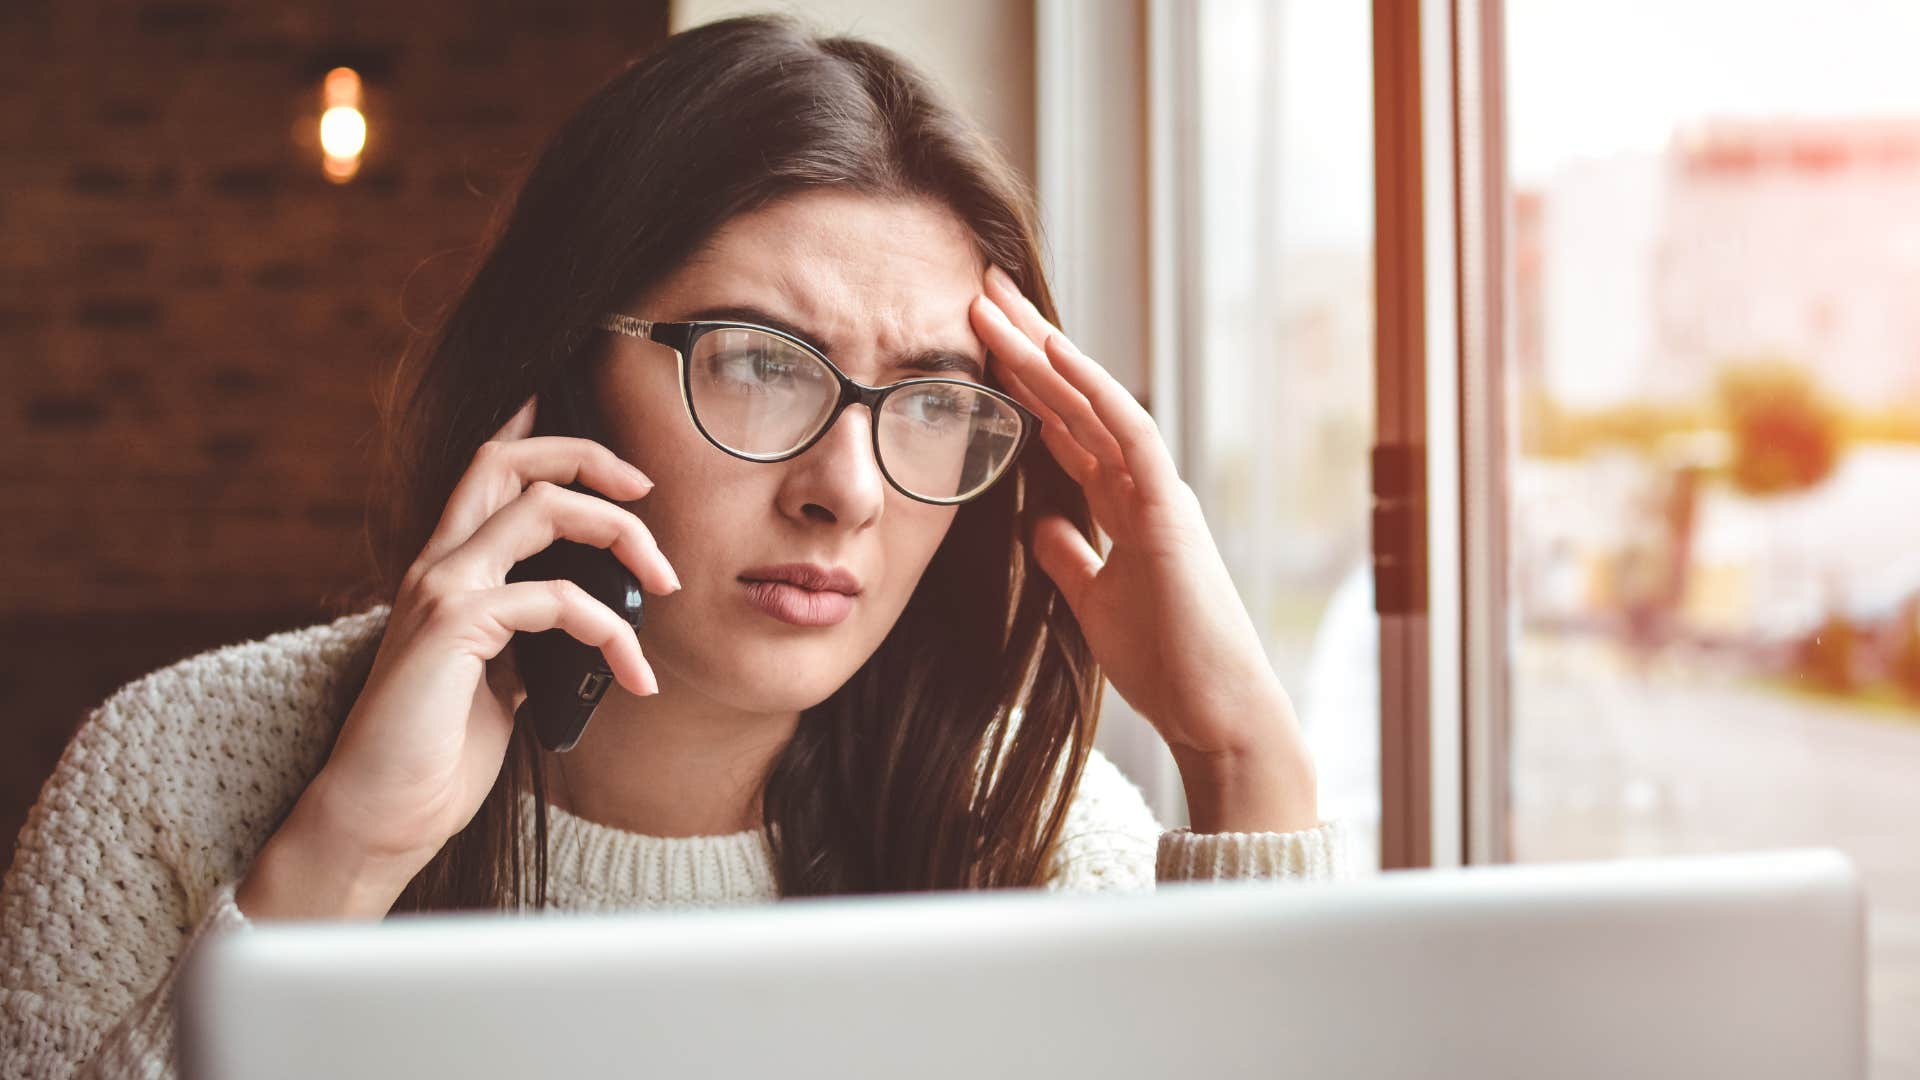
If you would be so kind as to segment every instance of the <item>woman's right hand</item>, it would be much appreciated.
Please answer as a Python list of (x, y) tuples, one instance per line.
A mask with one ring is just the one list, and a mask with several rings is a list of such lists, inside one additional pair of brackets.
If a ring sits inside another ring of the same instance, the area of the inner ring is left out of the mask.
[[(536, 400), (532, 398), (478, 451), (450, 497), (435, 531), (403, 578), (369, 676), (310, 792), (317, 801), (306, 823), (319, 819), (365, 864), (399, 868), (407, 880), (472, 819), (498, 778), (513, 729), (515, 709), (527, 695), (507, 646), (515, 633), (558, 629), (601, 650), (618, 681), (635, 695), (658, 691), (632, 625), (572, 581), (504, 581), (511, 567), (562, 538), (612, 550), (649, 592), (666, 595), (681, 586), (647, 528), (633, 512), (610, 500), (638, 500), (654, 486), (640, 471), (592, 439), (531, 436)], [(603, 499), (561, 486), (577, 481), (609, 497)]]

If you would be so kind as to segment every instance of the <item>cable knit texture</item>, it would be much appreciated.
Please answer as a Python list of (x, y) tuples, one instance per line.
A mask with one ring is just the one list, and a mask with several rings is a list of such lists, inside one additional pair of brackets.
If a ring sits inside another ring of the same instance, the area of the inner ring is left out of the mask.
[[(208, 936), (253, 928), (232, 897), (251, 862), (327, 758), (359, 645), (383, 629), (389, 608), (379, 605), (332, 621), (202, 653), (131, 682), (90, 713), (65, 750), (28, 816), (0, 891), (0, 1077), (173, 1077), (173, 984), (186, 956)], [(1045, 885), (1051, 891), (1146, 891), (1158, 881), (1222, 879), (1312, 880), (1347, 877), (1345, 830), (1333, 821), (1300, 832), (1207, 834), (1162, 829), (1136, 786), (1097, 750), (1090, 757)], [(559, 910), (596, 911), (714, 906), (777, 900), (773, 861), (759, 831), (675, 839), (647, 836), (595, 824), (549, 805), (549, 902)]]

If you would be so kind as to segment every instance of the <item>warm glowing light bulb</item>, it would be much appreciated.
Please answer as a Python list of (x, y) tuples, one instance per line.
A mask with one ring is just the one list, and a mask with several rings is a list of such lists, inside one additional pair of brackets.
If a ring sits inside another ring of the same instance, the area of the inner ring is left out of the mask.
[(363, 89), (360, 77), (353, 69), (344, 66), (332, 69), (324, 76), (321, 89), (323, 111), (320, 119), (319, 132), (325, 177), (335, 183), (346, 183), (359, 171), (368, 133), (367, 119), (361, 110)]
[(366, 129), (365, 119), (358, 109), (342, 105), (327, 109), (321, 118), (320, 129), (321, 145), (326, 154), (332, 157), (345, 158), (358, 155), (365, 145)]

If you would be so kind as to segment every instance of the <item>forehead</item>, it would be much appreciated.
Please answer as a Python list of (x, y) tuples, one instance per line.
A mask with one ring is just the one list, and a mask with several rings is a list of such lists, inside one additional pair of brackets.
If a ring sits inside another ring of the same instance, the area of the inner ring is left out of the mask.
[(657, 289), (647, 317), (678, 320), (697, 310), (731, 306), (756, 307), (803, 329), (837, 360), (861, 365), (928, 348), (950, 349), (981, 359), (984, 350), (971, 330), (967, 312), (986, 266), (970, 231), (954, 212), (932, 201), (891, 199), (819, 190), (795, 195), (732, 219)]

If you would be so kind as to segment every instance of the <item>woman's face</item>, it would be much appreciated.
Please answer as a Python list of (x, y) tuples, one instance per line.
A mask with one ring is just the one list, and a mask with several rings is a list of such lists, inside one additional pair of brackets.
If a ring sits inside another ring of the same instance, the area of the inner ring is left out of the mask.
[[(955, 517), (956, 508), (913, 501), (888, 485), (874, 457), (870, 412), (850, 405), (819, 440), (797, 457), (771, 464), (742, 460), (718, 450), (695, 429), (682, 404), (675, 353), (669, 346), (624, 335), (608, 335), (607, 354), (593, 377), (612, 449), (657, 482), (652, 492), (629, 506), (645, 521), (684, 587), (667, 597), (647, 596), (641, 642), (666, 694), (706, 697), (717, 705), (755, 712), (794, 712), (824, 701), (860, 667), (889, 632)], [(935, 349), (963, 354), (985, 371), (985, 350), (969, 326), (968, 305), (979, 291), (984, 265), (963, 222), (943, 206), (818, 190), (795, 195), (729, 221), (690, 262), (620, 310), (646, 320), (681, 321), (705, 315), (794, 328), (852, 378), (877, 386), (927, 373), (894, 367), (894, 361)], [(850, 573), (859, 585), (847, 615), (832, 626), (796, 626), (757, 607), (742, 575), (756, 567), (806, 562)]]

